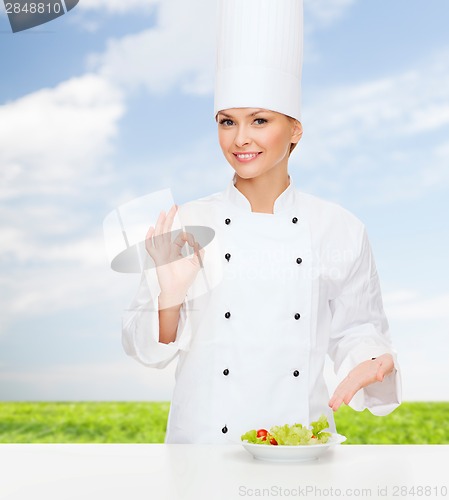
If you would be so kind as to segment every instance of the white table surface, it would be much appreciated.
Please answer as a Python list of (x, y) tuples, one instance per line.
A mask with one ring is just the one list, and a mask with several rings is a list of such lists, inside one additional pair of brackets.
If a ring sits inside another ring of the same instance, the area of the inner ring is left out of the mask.
[(0, 499), (17, 500), (88, 500), (92, 499), (203, 500), (230, 500), (242, 498), (383, 498), (391, 499), (449, 498), (449, 446), (443, 445), (338, 445), (314, 462), (288, 464), (267, 463), (255, 460), (240, 445), (172, 445), (158, 444), (136, 445), (121, 444), (87, 445), (17, 445), (0, 445)]

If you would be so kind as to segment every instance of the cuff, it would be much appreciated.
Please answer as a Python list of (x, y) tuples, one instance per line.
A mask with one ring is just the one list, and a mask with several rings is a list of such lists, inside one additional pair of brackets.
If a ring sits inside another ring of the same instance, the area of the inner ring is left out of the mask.
[(188, 350), (191, 336), (191, 332), (190, 323), (187, 316), (185, 303), (183, 303), (180, 312), (180, 317), (175, 341), (167, 344), (159, 342), (159, 309), (158, 298), (156, 297), (155, 301), (150, 303), (147, 307), (135, 311), (124, 321), (123, 326), (122, 342), (126, 353), (141, 363), (148, 367), (163, 368), (169, 364), (176, 356), (180, 350)]

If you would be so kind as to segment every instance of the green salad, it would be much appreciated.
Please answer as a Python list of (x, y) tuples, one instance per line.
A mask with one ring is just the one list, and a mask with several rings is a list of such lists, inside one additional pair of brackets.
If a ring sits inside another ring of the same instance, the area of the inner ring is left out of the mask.
[(250, 430), (241, 436), (241, 440), (249, 443), (267, 445), (307, 445), (322, 444), (326, 443), (332, 434), (323, 431), (329, 427), (327, 416), (323, 415), (316, 421), (311, 423), (311, 429), (298, 423), (291, 425), (286, 424), (281, 426), (272, 426), (268, 432), (266, 429)]

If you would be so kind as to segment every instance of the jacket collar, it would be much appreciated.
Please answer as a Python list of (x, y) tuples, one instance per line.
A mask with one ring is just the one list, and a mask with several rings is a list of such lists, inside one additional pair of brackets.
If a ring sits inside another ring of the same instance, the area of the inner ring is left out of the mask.
[[(293, 207), (295, 203), (295, 189), (293, 185), (293, 179), (289, 173), (289, 178), (290, 182), (288, 187), (281, 193), (275, 201), (273, 210), (274, 214), (288, 209)], [(251, 212), (251, 205), (249, 201), (235, 186), (236, 178), (236, 173), (229, 183), (227, 188), (224, 193), (227, 200), (243, 209)]]

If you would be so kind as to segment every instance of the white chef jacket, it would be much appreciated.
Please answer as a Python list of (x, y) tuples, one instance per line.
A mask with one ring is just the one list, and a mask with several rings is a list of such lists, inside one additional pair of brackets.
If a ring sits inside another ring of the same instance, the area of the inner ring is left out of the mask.
[(196, 443), (223, 444), (240, 442), (240, 436), (247, 430), (299, 422), (307, 425), (326, 413), (331, 431), (335, 431), (333, 412), (328, 406), (329, 395), (323, 374), (326, 353), (332, 360), (340, 381), (359, 363), (385, 353), (393, 354), (395, 366), (392, 374), (358, 392), (349, 405), (359, 411), (368, 408), (375, 415), (387, 415), (401, 403), (401, 385), (399, 369), (383, 308), (378, 276), (364, 225), (353, 215), (338, 205), (304, 193), (295, 188), (291, 176), (289, 185), (275, 201), (273, 214), (252, 212), (248, 199), (236, 188), (234, 175), (226, 190), (182, 205), (178, 210), (183, 226), (213, 228), (216, 237), (204, 248), (203, 268), (198, 274), (183, 303), (175, 341), (168, 344), (159, 343), (158, 302), (159, 289), (155, 268), (144, 271), (139, 291), (123, 319), (123, 345), (127, 354), (148, 367), (163, 368), (177, 357), (176, 378), (167, 426), (165, 443)]

